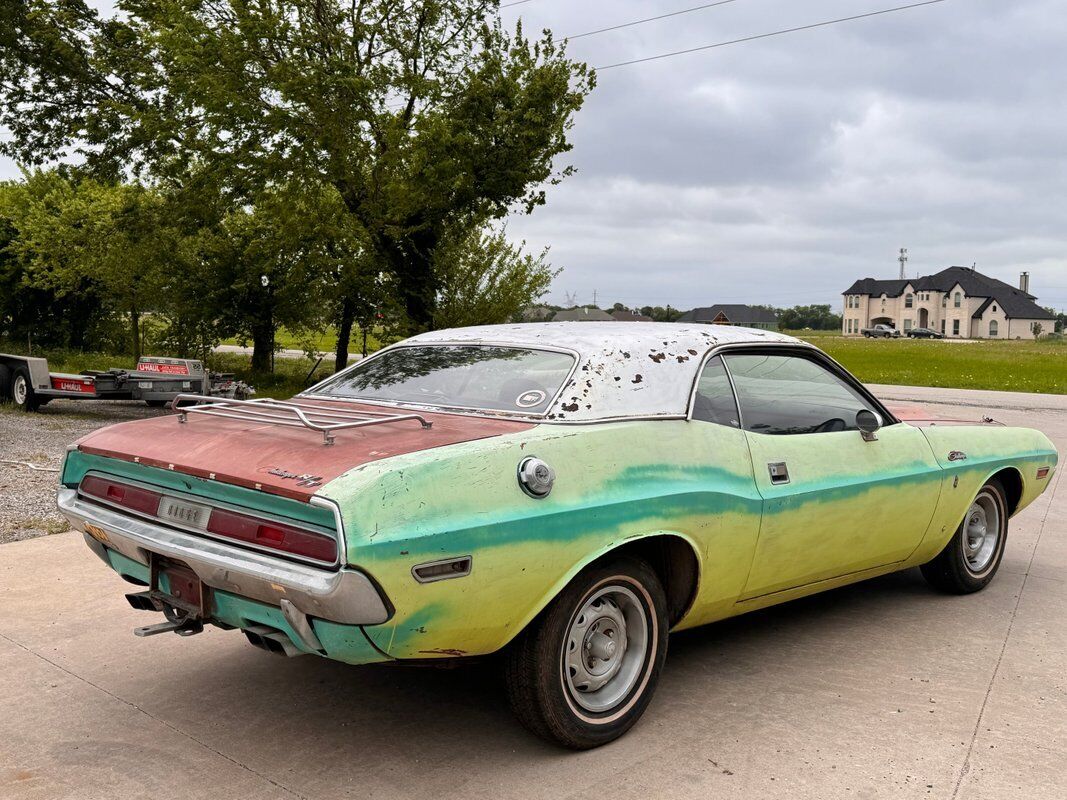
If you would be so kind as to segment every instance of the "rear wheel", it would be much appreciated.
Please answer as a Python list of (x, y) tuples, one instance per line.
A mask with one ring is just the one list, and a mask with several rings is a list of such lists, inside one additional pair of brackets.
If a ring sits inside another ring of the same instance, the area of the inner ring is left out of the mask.
[(541, 738), (572, 749), (587, 749), (603, 745), (623, 735), (636, 723), (651, 701), (666, 654), (668, 626), (665, 593), (657, 575), (646, 562), (624, 557), (610, 563), (583, 570), (508, 650), (505, 668), (510, 704), (523, 725)]
[(992, 580), (998, 569), (1003, 556), (1008, 530), (1008, 513), (1004, 490), (1000, 482), (993, 478), (984, 485), (975, 498), (955, 534), (940, 554), (921, 568), (923, 575), (932, 586), (946, 593), (965, 594), (981, 590)]
[(11, 382), (10, 396), (13, 403), (24, 411), (34, 411), (39, 407), (40, 403), (34, 391), (29, 373), (25, 368), (15, 368)]

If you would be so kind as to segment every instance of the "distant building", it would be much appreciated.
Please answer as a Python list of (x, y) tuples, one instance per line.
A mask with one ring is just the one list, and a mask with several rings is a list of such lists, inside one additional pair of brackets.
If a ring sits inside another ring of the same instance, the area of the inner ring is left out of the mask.
[(878, 280), (870, 278), (859, 279), (843, 293), (844, 301), (842, 330), (845, 335), (857, 335), (865, 328), (880, 324), (889, 325), (905, 333), (915, 328), (929, 328), (951, 338), (1034, 339), (1037, 331), (1049, 334), (1054, 329), (1055, 317), (1037, 305), (1035, 296), (1029, 294), (1029, 273), (1022, 273), (1018, 288), (965, 267), (954, 266), (934, 274), (913, 279)]
[(577, 307), (571, 309), (563, 310), (556, 313), (551, 321), (613, 321), (613, 317), (600, 309)]
[(729, 325), (770, 330), (778, 330), (778, 320), (776, 314), (768, 309), (738, 304), (720, 305), (702, 308), (696, 308), (683, 314), (677, 321), (681, 323), (685, 322), (703, 324)]
[(622, 322), (650, 322), (655, 321), (650, 317), (644, 315), (632, 310), (624, 309), (620, 309), (611, 311), (610, 315), (614, 320)]
[(553, 318), (554, 310), (547, 306), (541, 305), (535, 305), (526, 307), (521, 313), (521, 321), (526, 322), (544, 322)]

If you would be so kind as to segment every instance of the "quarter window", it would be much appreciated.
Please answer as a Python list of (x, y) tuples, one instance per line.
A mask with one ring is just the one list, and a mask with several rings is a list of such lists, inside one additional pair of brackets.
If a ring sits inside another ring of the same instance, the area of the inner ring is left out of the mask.
[(732, 388), (721, 358), (715, 357), (706, 363), (698, 381), (694, 401), (692, 419), (737, 428), (741, 426), (736, 402)]
[(799, 356), (766, 354), (726, 355), (725, 360), (736, 390), (744, 429), (756, 433), (778, 435), (835, 432), (856, 429), (856, 415), (861, 410), (875, 410), (847, 383), (816, 362)]

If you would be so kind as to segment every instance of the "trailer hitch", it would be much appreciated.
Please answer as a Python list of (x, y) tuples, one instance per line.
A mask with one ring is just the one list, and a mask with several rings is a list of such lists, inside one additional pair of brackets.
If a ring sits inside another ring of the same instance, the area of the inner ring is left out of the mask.
[[(163, 558), (155, 554), (150, 554), (150, 585), (147, 591), (127, 594), (126, 598), (132, 607), (139, 610), (163, 612), (166, 622), (134, 628), (134, 636), (145, 637), (171, 632), (185, 637), (203, 632), (208, 604), (208, 591), (194, 572), (184, 563)], [(163, 591), (160, 579), (164, 575), (167, 579), (167, 591)]]

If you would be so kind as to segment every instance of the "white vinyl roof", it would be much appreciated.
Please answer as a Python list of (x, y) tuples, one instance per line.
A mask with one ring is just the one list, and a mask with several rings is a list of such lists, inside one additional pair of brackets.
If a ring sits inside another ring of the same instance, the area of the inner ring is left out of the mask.
[(691, 391), (705, 353), (718, 345), (732, 343), (799, 343), (798, 339), (775, 332), (730, 326), (644, 322), (550, 322), (447, 329), (421, 334), (406, 340), (400, 344), (491, 344), (570, 351), (578, 355), (577, 367), (545, 418), (555, 421), (584, 422), (633, 417), (685, 416)]

